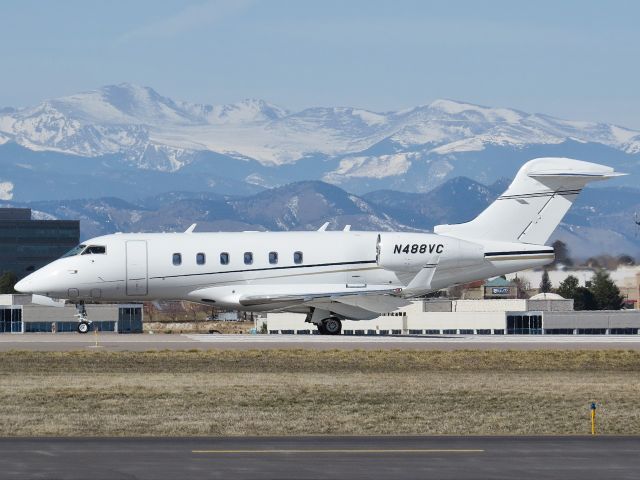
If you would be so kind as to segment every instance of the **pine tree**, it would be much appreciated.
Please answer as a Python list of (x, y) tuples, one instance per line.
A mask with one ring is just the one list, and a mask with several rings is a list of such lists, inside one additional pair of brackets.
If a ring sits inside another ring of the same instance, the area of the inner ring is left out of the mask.
[(599, 309), (593, 293), (588, 288), (580, 286), (578, 278), (572, 275), (568, 275), (560, 284), (556, 292), (564, 298), (574, 300), (574, 310), (594, 310)]
[(598, 306), (593, 293), (587, 287), (578, 286), (576, 289), (572, 298), (574, 299), (574, 310), (597, 310)]
[(542, 278), (540, 283), (539, 290), (542, 293), (547, 293), (551, 292), (552, 288), (552, 284), (549, 277), (548, 271), (545, 269), (542, 275)]
[(615, 284), (610, 278), (608, 273), (604, 270), (598, 270), (593, 278), (589, 289), (592, 293), (598, 309), (601, 310), (617, 310), (621, 309), (624, 303), (624, 298)]
[(569, 275), (560, 283), (558, 288), (556, 291), (559, 295), (566, 299), (575, 299), (577, 289), (579, 288), (579, 282), (578, 278), (572, 275)]

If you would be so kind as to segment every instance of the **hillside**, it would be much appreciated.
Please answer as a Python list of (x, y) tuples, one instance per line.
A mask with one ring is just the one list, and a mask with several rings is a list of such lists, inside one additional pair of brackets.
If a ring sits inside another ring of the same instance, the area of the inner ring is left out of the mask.
[[(193, 223), (198, 223), (197, 231), (286, 230), (315, 230), (325, 222), (330, 222), (330, 229), (341, 229), (350, 224), (354, 230), (387, 231), (395, 230), (428, 231), (438, 224), (467, 222), (478, 214), (505, 189), (505, 181), (486, 186), (462, 176), (449, 180), (428, 193), (410, 193), (388, 190), (372, 192), (362, 196), (351, 194), (336, 186), (318, 181), (297, 182), (246, 196), (177, 191), (150, 196), (136, 202), (110, 197), (96, 199), (56, 200), (25, 202), (0, 202), (0, 206), (29, 206), (38, 218), (80, 219), (82, 239), (114, 232), (182, 231)], [(586, 188), (550, 240), (560, 239), (566, 242), (575, 256), (584, 258), (601, 253), (640, 255), (639, 227), (634, 223), (635, 214), (640, 210), (640, 190), (626, 187)]]

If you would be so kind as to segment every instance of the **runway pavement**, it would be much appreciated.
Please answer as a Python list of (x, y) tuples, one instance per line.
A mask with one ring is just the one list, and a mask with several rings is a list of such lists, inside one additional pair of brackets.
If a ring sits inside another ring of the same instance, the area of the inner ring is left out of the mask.
[(579, 335), (534, 335), (402, 336), (331, 336), (309, 335), (227, 335), (213, 334), (191, 335), (169, 334), (137, 334), (91, 333), (83, 335), (75, 333), (31, 334), (0, 334), (0, 351), (19, 350), (42, 351), (67, 351), (93, 349), (116, 351), (172, 350), (259, 349), (360, 349), (367, 350), (390, 349), (419, 350), (448, 350), (467, 349), (478, 350), (501, 349), (529, 350), (538, 349), (625, 349), (640, 350), (640, 335)]
[(451, 479), (637, 479), (640, 471), (640, 437), (270, 437), (258, 438), (236, 437), (232, 438), (136, 438), (81, 439), (49, 438), (30, 439), (10, 438), (0, 439), (0, 474), (3, 478), (24, 479), (40, 478), (53, 479), (198, 479), (202, 478), (219, 479), (407, 479), (428, 478)]

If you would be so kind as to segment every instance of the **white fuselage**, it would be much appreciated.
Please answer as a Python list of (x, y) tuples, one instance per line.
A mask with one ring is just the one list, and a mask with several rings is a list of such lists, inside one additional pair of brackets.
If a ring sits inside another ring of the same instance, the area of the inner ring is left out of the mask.
[[(16, 286), (17, 290), (77, 301), (102, 301), (185, 300), (214, 303), (221, 307), (258, 311), (275, 309), (268, 305), (248, 305), (239, 303), (243, 296), (267, 292), (292, 293), (326, 289), (344, 290), (352, 288), (355, 293), (371, 285), (402, 289), (407, 283), (403, 269), (392, 264), (393, 268), (388, 268), (381, 257), (381, 244), (394, 242), (396, 253), (390, 249), (386, 256), (395, 255), (396, 263), (428, 262), (437, 256), (438, 266), (430, 286), (433, 290), (546, 264), (553, 260), (553, 250), (549, 247), (516, 243), (472, 243), (437, 234), (398, 234), (350, 231), (315, 231), (311, 232), (274, 232), (113, 234), (88, 240), (82, 245), (104, 247), (104, 252), (78, 254), (61, 258), (25, 278)], [(409, 244), (425, 245), (423, 253), (396, 252), (405, 235)]]

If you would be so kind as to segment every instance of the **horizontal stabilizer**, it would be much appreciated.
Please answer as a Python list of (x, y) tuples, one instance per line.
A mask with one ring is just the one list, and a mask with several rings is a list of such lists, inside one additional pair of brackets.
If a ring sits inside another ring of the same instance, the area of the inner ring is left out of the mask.
[(551, 169), (541, 170), (540, 171), (536, 170), (528, 173), (528, 177), (539, 178), (551, 178), (580, 180), (585, 182), (585, 183), (598, 180), (604, 180), (616, 177), (625, 176), (629, 174), (614, 171), (609, 167), (602, 166), (603, 170), (590, 172), (584, 171), (564, 172)]

